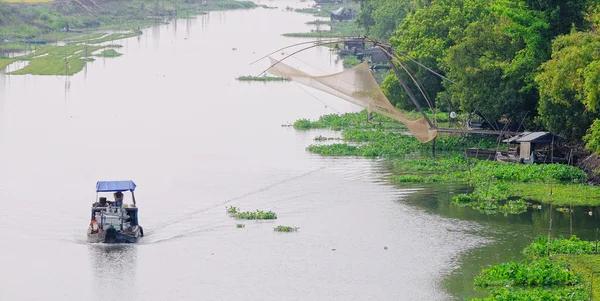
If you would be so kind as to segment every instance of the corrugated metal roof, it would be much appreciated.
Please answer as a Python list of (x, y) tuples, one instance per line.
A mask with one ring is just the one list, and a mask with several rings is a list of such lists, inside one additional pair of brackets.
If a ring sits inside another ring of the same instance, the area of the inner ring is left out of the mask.
[(533, 142), (541, 143), (548, 142), (552, 142), (553, 136), (556, 143), (561, 137), (555, 136), (548, 132), (523, 132), (523, 133), (504, 140), (501, 142), (510, 143)]
[(341, 7), (336, 10), (332, 12), (332, 14), (337, 15), (339, 15), (344, 11), (345, 7)]
[[(548, 132), (533, 132), (526, 135), (524, 136), (515, 140), (515, 142), (519, 142), (517, 143), (524, 142), (551, 142), (552, 140), (553, 135)], [(554, 136), (554, 141), (558, 140), (558, 137)]]
[(507, 139), (501, 141), (507, 143), (511, 143), (518, 139), (530, 134), (532, 132), (524, 132), (522, 133)]

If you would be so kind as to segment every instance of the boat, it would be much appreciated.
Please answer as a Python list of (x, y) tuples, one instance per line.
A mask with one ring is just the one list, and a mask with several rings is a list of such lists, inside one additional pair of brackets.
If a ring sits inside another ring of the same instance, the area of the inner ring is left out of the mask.
[[(98, 181), (96, 185), (96, 202), (92, 204), (91, 213), (91, 221), (87, 233), (88, 242), (93, 243), (134, 243), (138, 242), (140, 238), (144, 236), (143, 228), (139, 225), (138, 218), (138, 210), (134, 193), (136, 186), (135, 182), (129, 181)], [(132, 205), (125, 204), (123, 192), (128, 191), (131, 193)], [(112, 202), (103, 194), (112, 193), (113, 197)]]

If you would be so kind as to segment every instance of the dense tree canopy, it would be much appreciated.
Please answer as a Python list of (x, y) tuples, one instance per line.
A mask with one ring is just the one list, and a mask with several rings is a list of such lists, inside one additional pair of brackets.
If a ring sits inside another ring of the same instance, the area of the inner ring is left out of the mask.
[[(600, 87), (600, 4), (595, 0), (434, 0), (430, 1), (404, 0), (364, 0), (365, 9), (361, 14), (361, 23), (381, 39), (393, 33), (388, 42), (398, 51), (426, 65), (451, 79), (454, 83), (445, 81), (406, 59), (405, 64), (414, 71), (437, 107), (473, 113), (478, 112), (491, 122), (505, 118), (516, 123), (526, 120), (572, 140), (584, 139), (591, 150), (600, 152)], [(412, 104), (394, 76), (390, 75), (383, 82), (382, 89), (398, 107), (411, 108)], [(389, 16), (399, 16), (394, 23), (389, 20)], [(425, 106), (424, 98), (418, 100)], [(411, 83), (414, 92), (416, 87)]]

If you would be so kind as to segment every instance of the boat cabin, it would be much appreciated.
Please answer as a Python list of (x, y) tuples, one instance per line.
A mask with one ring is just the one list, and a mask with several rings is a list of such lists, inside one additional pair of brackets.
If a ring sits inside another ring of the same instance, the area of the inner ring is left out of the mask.
[[(112, 226), (119, 231), (123, 231), (130, 227), (139, 225), (138, 220), (138, 209), (136, 206), (134, 191), (136, 186), (133, 181), (99, 181), (97, 184), (96, 202), (92, 204), (91, 217), (91, 222), (96, 221), (100, 229), (106, 229)], [(124, 194), (122, 194), (127, 191), (131, 192), (130, 198), (126, 198)], [(128, 204), (129, 200), (133, 204)]]

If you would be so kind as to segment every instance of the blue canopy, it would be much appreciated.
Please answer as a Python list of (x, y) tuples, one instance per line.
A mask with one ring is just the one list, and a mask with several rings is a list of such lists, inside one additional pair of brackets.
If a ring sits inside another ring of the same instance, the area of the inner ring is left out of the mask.
[(115, 192), (122, 191), (134, 191), (136, 187), (136, 184), (132, 181), (98, 181), (97, 184), (97, 189), (96, 187), (97, 192)]

